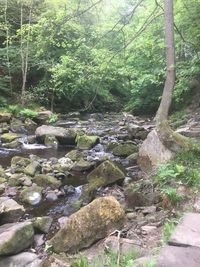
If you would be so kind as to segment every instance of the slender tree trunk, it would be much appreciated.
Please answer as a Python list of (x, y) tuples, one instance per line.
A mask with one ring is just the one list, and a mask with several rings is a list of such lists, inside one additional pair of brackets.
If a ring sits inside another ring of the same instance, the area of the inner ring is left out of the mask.
[(170, 106), (171, 104), (172, 99), (172, 95), (175, 83), (175, 56), (174, 35), (174, 25), (173, 4), (173, 0), (164, 0), (164, 5), (165, 27), (165, 36), (166, 50), (167, 72), (167, 77), (165, 83), (161, 102), (158, 110), (156, 116), (156, 120), (157, 124), (165, 120), (167, 120)]
[(27, 81), (28, 64), (29, 54), (29, 47), (30, 33), (31, 27), (32, 11), (33, 1), (31, 1), (29, 12), (29, 16), (28, 29), (27, 38), (25, 47), (25, 49), (23, 44), (25, 41), (23, 37), (23, 4), (21, 4), (21, 59), (22, 77), (22, 82), (21, 99), (21, 103), (23, 107), (25, 103), (26, 81)]
[(7, 66), (9, 78), (10, 87), (10, 91), (12, 94), (12, 80), (10, 66), (9, 48), (9, 29), (7, 17), (8, 1), (9, 0), (5, 0), (5, 9), (4, 16), (6, 27), (6, 50)]

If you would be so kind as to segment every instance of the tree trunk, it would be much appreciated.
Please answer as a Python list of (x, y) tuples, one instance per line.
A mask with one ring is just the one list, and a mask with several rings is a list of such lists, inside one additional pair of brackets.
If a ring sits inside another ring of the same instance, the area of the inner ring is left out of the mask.
[(165, 28), (165, 34), (166, 52), (167, 72), (167, 76), (160, 105), (156, 115), (156, 120), (157, 124), (161, 123), (162, 121), (167, 120), (170, 106), (171, 104), (172, 99), (172, 95), (175, 83), (175, 56), (174, 35), (174, 25), (173, 4), (173, 0), (164, 0), (164, 6)]

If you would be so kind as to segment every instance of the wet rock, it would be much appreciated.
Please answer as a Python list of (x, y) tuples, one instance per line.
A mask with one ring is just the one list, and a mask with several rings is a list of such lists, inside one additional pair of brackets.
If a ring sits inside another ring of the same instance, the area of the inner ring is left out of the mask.
[(153, 168), (166, 161), (172, 159), (173, 155), (173, 153), (163, 145), (159, 138), (157, 133), (155, 129), (148, 134), (147, 138), (143, 143), (139, 150), (139, 153), (138, 164), (141, 169), (142, 170), (146, 172), (151, 172)]
[(20, 134), (12, 133), (6, 133), (1, 135), (1, 139), (2, 143), (9, 143), (21, 137), (21, 135)]
[(22, 143), (17, 140), (15, 140), (9, 143), (3, 143), (2, 146), (3, 147), (11, 149), (17, 148), (21, 147)]
[(53, 220), (54, 219), (49, 216), (46, 216), (42, 217), (38, 217), (31, 219), (31, 221), (33, 225), (34, 229), (35, 229), (40, 232), (44, 233), (48, 233), (52, 224)]
[(67, 158), (71, 159), (72, 161), (76, 161), (80, 160), (83, 156), (81, 151), (77, 150), (73, 150), (69, 152), (64, 156)]
[(25, 252), (12, 256), (0, 259), (0, 267), (42, 267), (42, 262), (36, 254), (28, 252)]
[(71, 262), (67, 256), (63, 254), (61, 255), (62, 254), (57, 255), (59, 254), (54, 254), (50, 256), (46, 259), (45, 260), (42, 267), (72, 267)]
[(109, 161), (106, 161), (102, 163), (90, 173), (89, 173), (87, 177), (90, 184), (96, 185), (96, 189), (97, 188), (101, 186), (105, 186), (115, 182), (119, 180), (121, 180), (125, 178), (125, 174), (113, 163)]
[(41, 202), (42, 198), (42, 188), (38, 186), (33, 185), (33, 186), (26, 188), (23, 190), (21, 192), (19, 196), (22, 202), (26, 203), (30, 205), (37, 205)]
[(38, 186), (42, 186), (44, 188), (50, 187), (51, 189), (55, 189), (60, 187), (61, 185), (61, 181), (57, 180), (55, 177), (48, 175), (42, 174), (38, 174), (34, 177), (34, 181)]
[(25, 212), (25, 210), (23, 206), (18, 204), (16, 201), (7, 197), (0, 197), (0, 224), (9, 223), (11, 223), (19, 219)]
[(158, 258), (158, 261), (156, 265), (158, 267), (181, 267), (186, 266), (195, 267), (199, 267), (200, 259), (200, 248), (198, 247), (181, 247), (171, 246), (167, 246), (162, 249)]
[(82, 248), (88, 247), (93, 243), (98, 240), (105, 237), (108, 233), (114, 229), (118, 229), (121, 227), (125, 217), (124, 212), (120, 205), (115, 198), (111, 197), (103, 197), (97, 199), (74, 214), (70, 216), (68, 221), (66, 223), (48, 243), (48, 244), (53, 246), (54, 251), (59, 252), (76, 251)]
[(127, 157), (134, 153), (138, 151), (138, 149), (136, 145), (132, 144), (120, 144), (116, 146), (115, 146), (113, 150), (112, 149), (112, 153), (116, 156), (123, 157)]
[(35, 123), (32, 119), (28, 118), (27, 117), (24, 123), (25, 129), (30, 133), (34, 133), (37, 127), (37, 123)]
[(130, 155), (126, 158), (130, 163), (135, 163), (133, 164), (137, 163), (138, 153), (134, 153)]
[(144, 128), (146, 127), (140, 126), (136, 124), (129, 123), (127, 128), (129, 137), (131, 140), (134, 139), (140, 139), (145, 140), (149, 132), (149, 129)]
[(0, 112), (0, 123), (5, 123), (3, 122), (9, 123), (11, 119), (12, 115), (11, 113), (5, 112)]
[(44, 234), (37, 234), (35, 235), (34, 236), (34, 244), (37, 248), (38, 247), (42, 246), (45, 242), (44, 238)]
[(71, 169), (74, 171), (78, 171), (81, 172), (89, 170), (93, 168), (94, 164), (93, 162), (89, 162), (84, 160), (85, 159), (80, 159), (79, 161), (74, 163)]
[(56, 147), (58, 146), (58, 141), (55, 136), (51, 135), (46, 135), (44, 140), (44, 144), (47, 146)]
[(134, 209), (135, 207), (139, 207), (147, 205), (148, 201), (147, 199), (142, 192), (137, 192), (130, 189), (127, 189), (125, 192), (125, 199), (127, 208)]
[(46, 198), (48, 201), (56, 201), (58, 198), (57, 194), (53, 191), (49, 191), (48, 193), (47, 191)]
[(41, 164), (40, 166), (39, 162), (35, 161), (33, 161), (29, 164), (28, 164), (24, 170), (24, 173), (28, 175), (33, 176), (37, 173), (39, 173), (41, 170)]
[(18, 156), (14, 156), (11, 161), (11, 167), (24, 167), (24, 168), (31, 162), (30, 159)]
[(0, 256), (3, 256), (15, 254), (20, 252), (27, 248), (31, 245), (33, 241), (34, 233), (33, 227), (31, 222), (21, 222), (23, 223), (19, 223), (5, 224), (1, 226), (0, 227)]
[(75, 129), (69, 128), (71, 129), (66, 129), (61, 127), (57, 127), (51, 126), (43, 125), (39, 127), (38, 127), (35, 132), (37, 140), (40, 142), (44, 143), (45, 137), (49, 135), (54, 136), (55, 136), (59, 143), (63, 145), (75, 145), (76, 141), (75, 142), (76, 136), (77, 134)]
[(75, 193), (76, 190), (74, 186), (70, 185), (69, 186), (67, 185), (66, 184), (63, 188), (66, 195), (70, 195)]
[(90, 136), (86, 135), (82, 135), (78, 137), (77, 144), (77, 148), (81, 149), (82, 150), (88, 150), (95, 146), (95, 145), (99, 143), (99, 137), (97, 136)]

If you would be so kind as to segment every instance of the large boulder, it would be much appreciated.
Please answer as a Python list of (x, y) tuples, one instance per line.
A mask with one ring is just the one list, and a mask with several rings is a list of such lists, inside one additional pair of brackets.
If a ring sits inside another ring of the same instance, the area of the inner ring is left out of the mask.
[(35, 161), (33, 161), (29, 164), (28, 164), (24, 170), (24, 173), (28, 175), (33, 176), (37, 173), (39, 173), (41, 169), (41, 164), (40, 166), (39, 162)]
[(30, 133), (34, 133), (37, 127), (37, 123), (36, 123), (32, 120), (30, 118), (26, 118), (25, 123), (24, 121), (25, 129)]
[(12, 255), (22, 251), (27, 248), (32, 244), (34, 235), (34, 230), (31, 222), (21, 222), (23, 223), (19, 223), (5, 224), (1, 226), (0, 227), (0, 256)]
[(21, 135), (20, 134), (12, 133), (6, 133), (2, 135), (1, 134), (1, 139), (2, 143), (9, 143), (21, 137)]
[(57, 127), (45, 125), (41, 125), (43, 126), (38, 127), (35, 132), (37, 140), (42, 143), (44, 143), (46, 135), (47, 136), (55, 136), (59, 143), (65, 145), (75, 145), (76, 141), (76, 130), (74, 129), (66, 129), (61, 127)]
[(35, 119), (36, 122), (40, 124), (43, 124), (47, 122), (53, 114), (51, 111), (47, 110), (43, 111), (40, 111)]
[(173, 152), (171, 151), (163, 145), (159, 138), (158, 134), (156, 130), (152, 130), (148, 135), (147, 138), (143, 143), (139, 150), (138, 164), (141, 169), (142, 170), (146, 172), (151, 172), (153, 168), (158, 166), (160, 164), (173, 158)]
[(46, 216), (42, 217), (38, 217), (31, 219), (31, 220), (33, 224), (34, 229), (37, 229), (35, 230), (43, 233), (48, 233), (52, 224), (53, 220), (54, 219), (49, 216)]
[(5, 112), (0, 112), (0, 123), (8, 122), (9, 123), (11, 119), (12, 115), (11, 113)]
[(0, 224), (6, 223), (10, 223), (15, 221), (19, 219), (25, 212), (25, 210), (23, 206), (18, 204), (16, 201), (7, 197), (0, 197)]
[(129, 123), (127, 128), (129, 137), (131, 140), (134, 139), (140, 139), (145, 140), (145, 139), (147, 136), (149, 132), (150, 128), (152, 128), (151, 126), (147, 127), (149, 126), (144, 127), (146, 126), (141, 126), (136, 124), (130, 123)]
[(42, 198), (42, 188), (38, 186), (34, 185), (30, 186), (32, 187), (28, 187), (22, 190), (19, 196), (21, 201), (27, 204), (32, 205), (37, 205), (41, 202)]
[(59, 252), (72, 252), (89, 246), (96, 241), (107, 236), (107, 234), (115, 229), (119, 229), (122, 225), (125, 217), (124, 211), (118, 202), (114, 197), (110, 196), (111, 197), (102, 197), (95, 200), (88, 205), (82, 208), (77, 212), (69, 217), (69, 218), (62, 227), (56, 234), (48, 243), (53, 246), (54, 251)]
[(97, 136), (90, 136), (86, 135), (82, 135), (78, 137), (77, 142), (77, 147), (82, 150), (88, 150), (95, 146), (95, 145), (99, 143), (99, 137)]
[(42, 267), (42, 261), (36, 254), (28, 252), (24, 252), (13, 256), (7, 257), (0, 259), (0, 267)]
[(91, 172), (88, 174), (87, 178), (90, 184), (94, 184), (97, 185), (97, 188), (101, 186), (105, 186), (113, 183), (119, 180), (121, 180), (125, 178), (125, 174), (120, 170), (118, 166), (117, 166), (113, 163), (109, 161), (106, 161), (102, 163), (96, 168)]

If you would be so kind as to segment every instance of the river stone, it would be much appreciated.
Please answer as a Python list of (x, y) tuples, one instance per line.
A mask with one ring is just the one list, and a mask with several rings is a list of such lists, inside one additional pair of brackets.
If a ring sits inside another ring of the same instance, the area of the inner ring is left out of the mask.
[(37, 230), (38, 230), (43, 233), (48, 233), (52, 224), (53, 220), (54, 219), (49, 216), (46, 216), (42, 217), (38, 217), (31, 219), (31, 221), (33, 225), (33, 227)]
[(61, 185), (61, 181), (58, 180), (54, 177), (49, 175), (41, 174), (37, 174), (34, 178), (34, 182), (38, 185), (43, 187), (44, 188), (50, 187), (52, 189), (56, 189), (60, 187)]
[(200, 214), (194, 213), (186, 213), (179, 224), (177, 226), (171, 236), (170, 241), (169, 239), (169, 244), (173, 245), (184, 246), (192, 246), (199, 247), (200, 249)]
[(37, 123), (35, 123), (32, 119), (28, 118), (26, 118), (25, 122), (24, 122), (26, 130), (30, 133), (34, 133), (37, 127)]
[(125, 178), (125, 174), (113, 163), (109, 161), (106, 161), (102, 163), (96, 168), (91, 172), (89, 173), (87, 177), (90, 184), (96, 184), (97, 186), (97, 188), (101, 186), (105, 186)]
[(139, 150), (138, 164), (141, 169), (142, 170), (146, 172), (151, 172), (153, 168), (158, 166), (160, 164), (173, 158), (173, 153), (163, 145), (159, 138), (156, 130), (152, 130), (148, 135), (147, 138), (143, 143)]
[(35, 253), (26, 252), (22, 252), (22, 253), (12, 256), (4, 258), (0, 258), (0, 267), (42, 267), (42, 260), (39, 259), (38, 255), (34, 254)]
[(17, 166), (22, 167), (26, 167), (31, 162), (30, 159), (23, 157), (18, 156), (14, 156), (11, 161), (11, 167), (15, 167)]
[(184, 266), (193, 267), (199, 267), (200, 265), (200, 248), (198, 247), (182, 247), (170, 246), (166, 246), (161, 250), (160, 255), (158, 258), (158, 261), (156, 265), (158, 267), (186, 267)]
[(34, 185), (30, 186), (32, 187), (24, 188), (26, 189), (22, 190), (19, 196), (22, 202), (26, 203), (30, 205), (37, 205), (41, 202), (42, 198), (42, 188), (38, 186)]
[(17, 148), (21, 147), (22, 143), (20, 141), (16, 140), (13, 141), (9, 143), (3, 143), (2, 146), (3, 147), (11, 149)]
[(47, 258), (45, 260), (42, 266), (43, 267), (72, 267), (73, 265), (71, 264), (71, 260), (63, 253), (61, 254), (55, 254), (51, 255)]
[(59, 143), (63, 145), (75, 145), (76, 141), (75, 142), (76, 136), (76, 130), (71, 128), (70, 129), (66, 129), (61, 127), (57, 127), (45, 125), (41, 125), (43, 126), (38, 127), (35, 132), (37, 140), (40, 142), (44, 143), (45, 137), (48, 135), (55, 136)]
[(27, 248), (31, 245), (33, 241), (34, 233), (33, 227), (31, 222), (26, 222), (7, 224), (3, 224), (5, 225), (0, 226), (0, 256), (3, 256), (15, 254), (22, 251)]
[(138, 149), (136, 145), (132, 144), (120, 144), (116, 146), (115, 146), (112, 151), (112, 153), (116, 156), (123, 157), (127, 157), (134, 153), (138, 151)]
[(0, 224), (9, 223), (13, 222), (19, 219), (25, 212), (25, 210), (23, 206), (18, 204), (16, 201), (7, 197), (0, 197)]
[(89, 170), (93, 167), (95, 163), (86, 161), (84, 159), (80, 159), (79, 161), (74, 163), (71, 169), (74, 171), (78, 171), (81, 172)]
[(16, 139), (20, 138), (22, 136), (20, 134), (12, 133), (6, 133), (1, 135), (1, 139), (2, 143), (9, 143), (15, 140)]
[(37, 173), (39, 173), (41, 169), (41, 164), (40, 166), (39, 162), (36, 161), (32, 161), (29, 165), (28, 164), (24, 170), (24, 173), (28, 175), (33, 176)]
[(114, 197), (111, 196), (107, 197), (103, 197), (96, 199), (88, 205), (82, 208), (77, 212), (70, 216), (68, 221), (65, 224), (47, 244), (52, 245), (55, 252), (69, 252), (76, 251), (80, 249), (88, 247), (96, 241), (107, 236), (107, 234), (115, 229), (119, 229), (122, 225), (125, 218), (124, 212), (118, 201)]
[(4, 123), (5, 122), (9, 123), (11, 119), (12, 115), (11, 113), (5, 112), (0, 112), (0, 123)]
[(83, 156), (81, 151), (77, 150), (73, 150), (69, 152), (64, 156), (67, 158), (71, 159), (72, 161), (76, 161), (80, 160)]
[(44, 140), (44, 144), (47, 146), (56, 147), (58, 146), (58, 141), (55, 136), (51, 135), (46, 135)]
[(127, 128), (128, 132), (128, 133), (130, 140), (136, 139), (140, 139), (145, 140), (149, 132), (149, 130), (142, 126), (140, 126), (136, 124), (129, 123)]
[(18, 133), (25, 133), (26, 131), (24, 124), (21, 120), (16, 118), (12, 118), (11, 122), (10, 123), (10, 127), (13, 132)]
[(50, 118), (53, 114), (51, 111), (47, 110), (46, 111), (42, 111), (38, 112), (38, 114), (36, 118), (35, 119), (36, 122), (40, 124), (46, 123)]
[(99, 137), (97, 136), (90, 136), (86, 135), (82, 135), (78, 137), (77, 144), (77, 148), (81, 149), (82, 150), (88, 150), (95, 146), (95, 145), (99, 143)]

